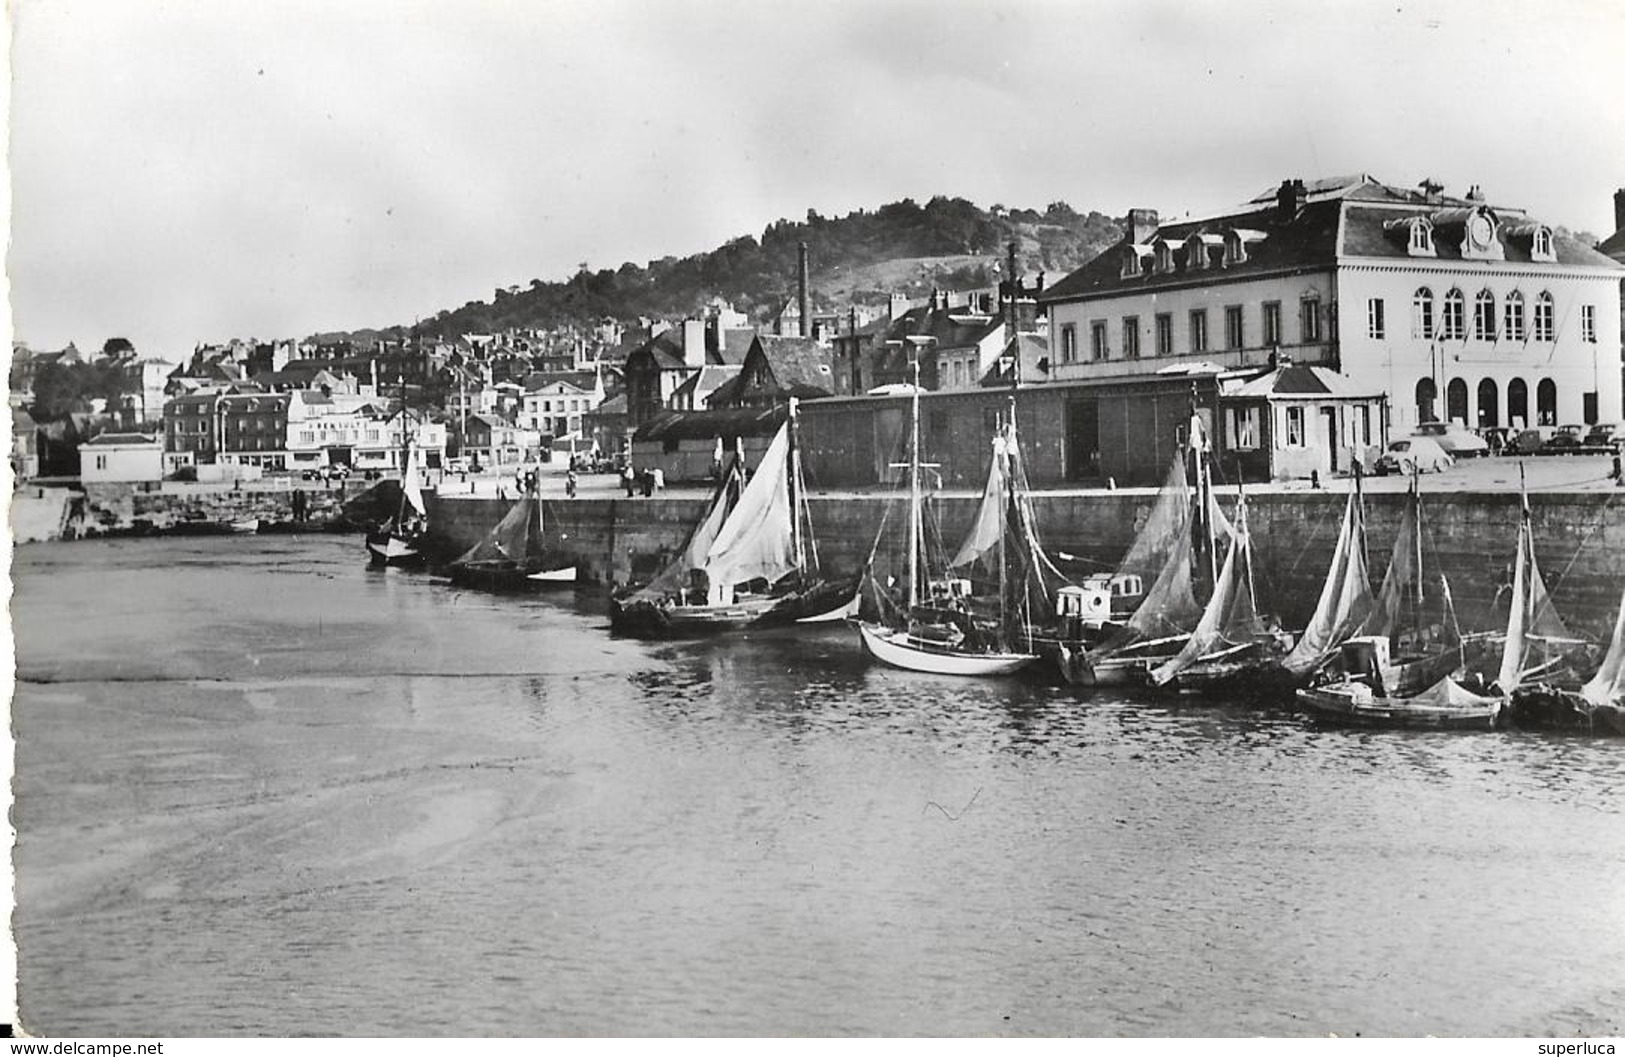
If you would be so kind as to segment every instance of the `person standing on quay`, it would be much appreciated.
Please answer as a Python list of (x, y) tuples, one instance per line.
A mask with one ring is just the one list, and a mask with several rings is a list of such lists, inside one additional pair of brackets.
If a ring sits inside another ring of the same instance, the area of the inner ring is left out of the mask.
[(653, 486), (654, 493), (658, 495), (663, 494), (665, 483), (663, 469), (657, 466), (652, 470)]
[(635, 496), (637, 480), (637, 475), (632, 465), (629, 461), (623, 468), (621, 476), (623, 485), (625, 489), (627, 497), (631, 498)]

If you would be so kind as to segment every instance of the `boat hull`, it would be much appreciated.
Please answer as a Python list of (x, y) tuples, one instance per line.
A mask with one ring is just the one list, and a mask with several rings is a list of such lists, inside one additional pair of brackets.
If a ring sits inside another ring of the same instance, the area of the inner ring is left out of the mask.
[(403, 566), (421, 563), (425, 556), (420, 548), (418, 540), (401, 536), (395, 533), (385, 531), (369, 533), (366, 539), (366, 547), (373, 564), (389, 566)]
[(611, 598), (610, 615), (612, 629), (620, 633), (646, 637), (697, 637), (745, 629), (841, 620), (854, 605), (858, 582), (854, 579), (818, 583), (797, 592), (746, 597), (725, 605), (684, 605), (679, 599), (639, 597), (635, 590)]
[(574, 585), (577, 573), (574, 565), (554, 570), (539, 570), (534, 564), (497, 560), (455, 563), (444, 570), (452, 583), (458, 586), (495, 591), (525, 591), (543, 588), (550, 585)]
[(1521, 729), (1625, 736), (1625, 704), (1594, 704), (1579, 693), (1542, 684), (1521, 688), (1512, 695), (1506, 714), (1508, 725)]
[(998, 676), (1016, 673), (1037, 659), (1037, 654), (1025, 653), (960, 651), (946, 646), (937, 646), (910, 636), (906, 632), (864, 622), (858, 625), (865, 650), (877, 660), (898, 668), (935, 674), (976, 677)]
[(1444, 705), (1421, 702), (1403, 698), (1379, 697), (1364, 683), (1343, 682), (1297, 690), (1296, 698), (1312, 715), (1321, 720), (1345, 725), (1403, 729), (1493, 730), (1500, 725), (1505, 703), (1499, 698), (1472, 705)]

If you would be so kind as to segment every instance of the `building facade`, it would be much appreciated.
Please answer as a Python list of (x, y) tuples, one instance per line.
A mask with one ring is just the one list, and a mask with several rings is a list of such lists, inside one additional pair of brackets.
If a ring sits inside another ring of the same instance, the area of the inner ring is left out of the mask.
[(1333, 453), (1364, 441), (1357, 411), (1374, 394), (1387, 399), (1375, 444), (1410, 432), (1421, 422), (1444, 418), (1475, 427), (1617, 421), (1621, 414), (1619, 307), (1619, 265), (1517, 209), (1491, 207), (1476, 188), (1458, 199), (1427, 182), (1417, 191), (1395, 189), (1364, 175), (1312, 182), (1290, 180), (1227, 215), (1162, 224), (1153, 210), (1132, 210), (1124, 241), (1039, 295), (1050, 314), (1051, 377), (1056, 380), (1141, 377), (1167, 371), (1206, 371), (1243, 380), (1284, 364), (1324, 367), (1342, 379), (1325, 426), (1291, 433), (1292, 447), (1323, 446), (1325, 459), (1285, 451), (1283, 465), (1333, 470)]

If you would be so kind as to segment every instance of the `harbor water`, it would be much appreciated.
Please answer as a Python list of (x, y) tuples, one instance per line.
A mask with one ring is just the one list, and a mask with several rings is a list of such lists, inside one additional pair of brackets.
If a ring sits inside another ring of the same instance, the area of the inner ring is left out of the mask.
[(310, 536), (101, 541), (20, 547), (14, 565), (18, 999), (23, 1027), (43, 1035), (1536, 1035), (1625, 1032), (1625, 742), (1573, 737), (1343, 731), (1249, 705), (1078, 693), (1028, 680), (942, 680), (873, 666), (847, 626), (655, 645), (612, 637), (596, 593), (498, 597), (449, 587), (420, 572), (367, 570), (358, 538)]

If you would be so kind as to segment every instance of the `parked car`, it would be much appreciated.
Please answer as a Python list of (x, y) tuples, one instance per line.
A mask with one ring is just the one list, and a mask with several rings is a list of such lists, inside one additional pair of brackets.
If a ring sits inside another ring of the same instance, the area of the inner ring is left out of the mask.
[(1489, 445), (1485, 439), (1475, 434), (1459, 423), (1429, 422), (1418, 425), (1414, 435), (1430, 438), (1452, 458), (1461, 458), (1486, 455), (1489, 451)]
[(1507, 448), (1507, 454), (1526, 455), (1538, 454), (1548, 441), (1558, 432), (1555, 426), (1540, 426), (1519, 431)]
[(1393, 441), (1373, 465), (1377, 474), (1400, 473), (1422, 473), (1442, 471), (1453, 465), (1454, 459), (1432, 437), (1414, 436)]
[(1615, 423), (1599, 423), (1592, 426), (1585, 435), (1582, 445), (1587, 449), (1602, 453), (1619, 452), (1625, 448), (1625, 426)]
[(1579, 454), (1582, 450), (1582, 436), (1577, 432), (1566, 429), (1560, 429), (1552, 434), (1538, 450), (1537, 454), (1544, 456), (1569, 455)]

